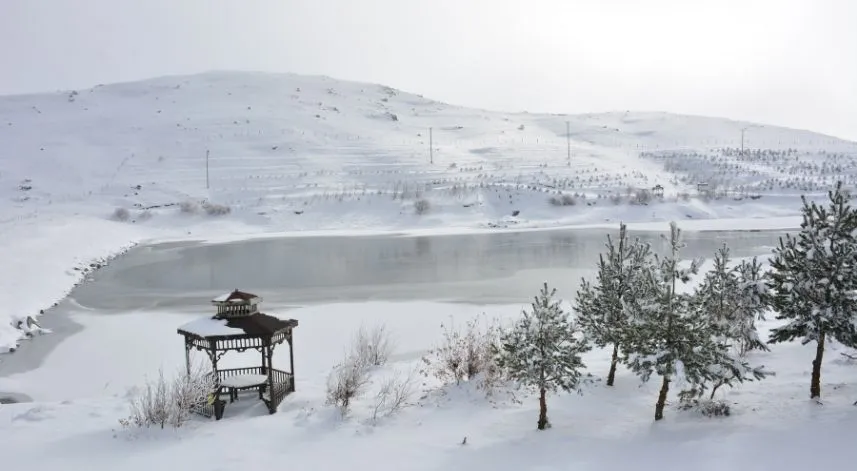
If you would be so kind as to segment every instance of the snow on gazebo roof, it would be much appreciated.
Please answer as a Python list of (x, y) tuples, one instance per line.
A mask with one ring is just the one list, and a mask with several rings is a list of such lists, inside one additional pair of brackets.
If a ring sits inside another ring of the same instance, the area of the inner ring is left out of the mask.
[(245, 334), (244, 329), (228, 326), (228, 319), (218, 319), (211, 317), (204, 317), (189, 322), (179, 327), (179, 332), (184, 332), (204, 338), (211, 337), (241, 335)]
[(257, 313), (247, 316), (227, 318), (205, 317), (186, 323), (178, 328), (178, 333), (195, 336), (202, 338), (227, 337), (241, 337), (245, 336), (260, 337), (271, 336), (281, 331), (297, 327), (299, 321), (292, 319), (283, 319), (263, 313)]
[(231, 303), (237, 303), (258, 304), (263, 300), (257, 295), (245, 292), (235, 289), (234, 291), (221, 295), (213, 299), (212, 303), (216, 304)]

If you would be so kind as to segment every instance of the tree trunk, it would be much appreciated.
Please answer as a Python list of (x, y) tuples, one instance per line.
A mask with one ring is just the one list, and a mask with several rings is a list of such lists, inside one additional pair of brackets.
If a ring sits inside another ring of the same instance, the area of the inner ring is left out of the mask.
[(821, 397), (821, 387), (820, 383), (821, 367), (825, 344), (825, 333), (821, 331), (817, 343), (816, 356), (812, 363), (812, 370), (810, 392), (811, 399), (816, 399)]
[(607, 379), (607, 386), (614, 386), (615, 375), (617, 367), (618, 360), (619, 344), (615, 343), (613, 349), (610, 368)]
[(721, 381), (716, 383), (715, 384), (712, 389), (709, 400), (713, 400), (715, 396), (715, 394), (718, 388), (725, 384), (725, 383)]
[(542, 430), (546, 429), (548, 423), (547, 414), (546, 395), (546, 391), (543, 387), (541, 390), (540, 388), (539, 407), (540, 409), (538, 422), (537, 426), (538, 430)]
[(663, 419), (663, 413), (669, 389), (670, 380), (668, 375), (664, 375), (655, 410), (655, 420), (657, 421)]

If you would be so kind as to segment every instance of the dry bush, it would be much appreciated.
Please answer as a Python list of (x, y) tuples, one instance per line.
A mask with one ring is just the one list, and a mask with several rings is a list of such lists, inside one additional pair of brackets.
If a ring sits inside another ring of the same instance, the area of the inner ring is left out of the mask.
[(501, 373), (496, 363), (494, 354), (499, 344), (500, 329), (495, 321), (484, 327), (480, 324), (480, 317), (468, 321), (462, 332), (452, 327), (440, 326), (443, 330), (443, 339), (440, 345), (432, 350), (422, 359), (424, 366), (422, 373), (426, 377), (433, 376), (445, 384), (454, 383), (460, 385), (461, 381), (473, 379), (481, 375), (483, 380), (483, 385), (490, 389), (499, 382)]
[(378, 419), (396, 414), (403, 408), (407, 406), (409, 402), (415, 393), (417, 384), (415, 375), (413, 369), (406, 374), (397, 371), (392, 375), (385, 379), (375, 397), (374, 405), (371, 420), (372, 423), (376, 423)]
[(187, 214), (196, 214), (199, 210), (199, 205), (197, 202), (190, 200), (186, 200), (179, 203), (180, 212)]
[(575, 198), (571, 195), (564, 194), (560, 197), (556, 197), (556, 196), (549, 198), (549, 203), (554, 206), (574, 206), (577, 202)]
[(365, 388), (369, 381), (369, 375), (368, 366), (350, 357), (347, 357), (342, 363), (334, 367), (327, 379), (326, 404), (336, 406), (343, 417), (347, 415), (351, 404), (357, 398), (364, 392)]
[(643, 189), (638, 189), (633, 195), (631, 202), (636, 205), (645, 205), (649, 204), (652, 200), (652, 194), (649, 190)]
[(179, 428), (188, 421), (194, 408), (206, 405), (209, 396), (215, 389), (215, 377), (203, 367), (199, 366), (193, 369), (190, 374), (183, 372), (178, 373), (171, 381), (166, 380), (162, 370), (159, 370), (158, 377), (152, 381), (147, 381), (144, 388), (130, 398), (130, 413), (128, 417), (120, 420), (120, 424), (127, 428), (146, 428), (154, 426), (162, 429), (169, 425), (174, 428)]
[(726, 417), (730, 416), (731, 412), (729, 404), (723, 401), (708, 399), (689, 399), (691, 400), (681, 401), (678, 406), (679, 410), (690, 411), (700, 414), (706, 417)]
[(114, 210), (111, 216), (111, 219), (122, 222), (127, 222), (130, 218), (130, 213), (128, 209), (119, 207)]
[(356, 361), (367, 366), (381, 366), (387, 363), (394, 347), (394, 343), (388, 329), (382, 323), (367, 330), (365, 327), (361, 326), (352, 341), (350, 357)]
[(424, 199), (420, 199), (414, 202), (414, 210), (415, 214), (420, 215), (427, 214), (430, 209), (430, 204), (428, 200)]
[(221, 216), (229, 214), (231, 211), (231, 207), (224, 205), (205, 202), (203, 208), (207, 215), (212, 216)]
[(138, 214), (137, 219), (139, 221), (146, 221), (151, 219), (153, 215), (151, 211), (147, 209), (142, 211)]

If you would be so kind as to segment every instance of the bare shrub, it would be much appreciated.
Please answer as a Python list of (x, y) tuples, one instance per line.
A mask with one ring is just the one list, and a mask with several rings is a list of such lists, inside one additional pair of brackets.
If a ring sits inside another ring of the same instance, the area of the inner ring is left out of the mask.
[(188, 374), (184, 372), (179, 372), (171, 382), (164, 377), (163, 371), (159, 370), (158, 377), (152, 381), (147, 381), (143, 388), (136, 394), (132, 395), (129, 401), (130, 413), (128, 417), (119, 421), (121, 425), (127, 428), (146, 428), (154, 426), (163, 429), (167, 424), (177, 429), (187, 422), (193, 409), (206, 404), (209, 396), (215, 389), (215, 377), (202, 367), (197, 367)]
[(724, 401), (708, 399), (689, 399), (691, 400), (681, 401), (678, 406), (679, 410), (695, 412), (706, 417), (727, 417), (731, 415), (730, 405)]
[(572, 206), (576, 205), (576, 199), (571, 195), (564, 194), (560, 197), (556, 197), (556, 196), (549, 198), (549, 203), (554, 206)]
[(615, 205), (620, 205), (622, 202), (622, 196), (619, 194), (611, 194), (610, 199), (611, 203)]
[(430, 209), (430, 204), (428, 200), (420, 199), (414, 202), (414, 210), (415, 214), (420, 215), (426, 214)]
[(649, 204), (652, 200), (652, 195), (650, 191), (645, 189), (639, 189), (633, 194), (632, 201), (631, 199), (632, 204), (641, 205), (645, 205)]
[(381, 366), (386, 364), (394, 348), (394, 343), (388, 329), (382, 323), (369, 329), (362, 326), (355, 335), (352, 341), (351, 352), (350, 357), (356, 361), (367, 366)]
[(365, 388), (369, 381), (368, 367), (351, 357), (347, 357), (341, 364), (335, 366), (329, 375), (327, 380), (326, 399), (326, 404), (336, 406), (343, 417), (347, 415), (352, 402), (364, 392)]
[(480, 317), (468, 321), (463, 331), (455, 330), (454, 326), (448, 327), (441, 325), (443, 332), (443, 340), (439, 346), (431, 350), (422, 360), (424, 364), (423, 376), (433, 376), (445, 384), (451, 383), (460, 384), (461, 381), (474, 379), (481, 374), (486, 381), (486, 385), (493, 385), (501, 373), (496, 364), (494, 353), (498, 345), (500, 330), (496, 322), (484, 327), (480, 324)]
[(196, 214), (199, 210), (199, 205), (197, 202), (190, 200), (186, 200), (179, 203), (180, 212), (187, 214)]
[(416, 380), (413, 369), (406, 374), (404, 374), (398, 371), (384, 380), (375, 397), (371, 420), (372, 423), (376, 423), (378, 419), (394, 415), (407, 405), (416, 391)]
[(111, 216), (111, 219), (122, 222), (127, 222), (130, 218), (130, 213), (128, 209), (119, 207), (114, 210)]
[(206, 202), (203, 206), (203, 208), (207, 215), (212, 216), (220, 216), (229, 214), (231, 212), (231, 208), (225, 205), (210, 203)]
[(151, 211), (147, 209), (140, 212), (137, 217), (137, 220), (142, 221), (146, 221), (151, 219), (153, 215)]

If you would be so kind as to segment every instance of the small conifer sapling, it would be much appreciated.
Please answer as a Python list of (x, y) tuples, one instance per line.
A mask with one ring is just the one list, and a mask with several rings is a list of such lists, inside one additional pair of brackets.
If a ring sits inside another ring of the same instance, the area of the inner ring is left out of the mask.
[(513, 327), (501, 335), (500, 347), (497, 352), (497, 362), (511, 379), (539, 392), (539, 416), (536, 428), (543, 430), (549, 427), (546, 398), (547, 392), (564, 391), (580, 391), (580, 387), (586, 379), (583, 371), (585, 367), (581, 354), (589, 350), (589, 346), (580, 336), (568, 313), (561, 308), (560, 301), (555, 299), (556, 289), (551, 289), (545, 283), (531, 306), (531, 312), (523, 311), (522, 316)]
[(832, 339), (848, 347), (857, 348), (857, 300), (854, 295), (857, 290), (857, 213), (849, 204), (850, 196), (840, 182), (828, 193), (829, 205), (825, 207), (803, 198), (801, 229), (796, 236), (787, 235), (774, 250), (769, 277), (769, 286), (773, 292), (772, 303), (778, 319), (789, 322), (771, 331), (770, 343), (789, 342), (799, 338), (803, 344), (817, 342), (810, 383), (810, 398), (817, 399), (821, 397), (821, 367), (826, 342)]

